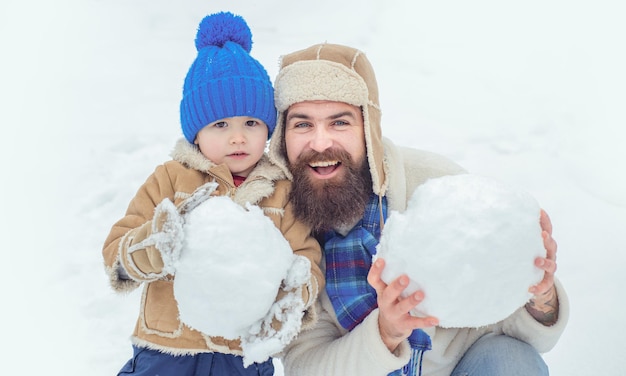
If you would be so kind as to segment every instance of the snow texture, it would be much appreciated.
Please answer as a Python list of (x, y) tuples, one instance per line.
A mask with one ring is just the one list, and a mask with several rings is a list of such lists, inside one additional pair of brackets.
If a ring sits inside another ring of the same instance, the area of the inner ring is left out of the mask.
[[(304, 308), (302, 289), (310, 279), (310, 261), (304, 257), (294, 255), (290, 245), (271, 221), (258, 206), (248, 205), (244, 208), (226, 197), (212, 197), (199, 204), (185, 215), (184, 240), (180, 258), (175, 265), (174, 294), (177, 301), (181, 320), (190, 327), (211, 336), (219, 336), (230, 339), (241, 338), (244, 355), (244, 365), (267, 360), (270, 356), (282, 350), (299, 332)], [(275, 302), (279, 290), (284, 292), (283, 296)], [(278, 328), (271, 327), (273, 322), (279, 323)]]
[(545, 255), (539, 222), (540, 208), (536, 200), (528, 194), (488, 178), (467, 174), (431, 179), (417, 189), (411, 198), (405, 212), (392, 212), (384, 228), (377, 255), (387, 262), (381, 278), (388, 283), (403, 273), (407, 273), (411, 281), (404, 293), (409, 294), (420, 289), (424, 291), (425, 299), (411, 313), (417, 316), (431, 315), (438, 318), (442, 327), (478, 327), (494, 323), (505, 318), (527, 302), (532, 295), (527, 289), (542, 279), (544, 272), (534, 266), (534, 259)]
[(187, 215), (184, 227), (185, 237), (174, 283), (174, 292), (179, 307), (181, 320), (191, 327), (209, 335), (234, 339), (246, 334), (248, 327), (266, 314), (274, 301), (282, 281), (292, 263), (294, 256), (288, 243), (269, 219), (255, 206), (250, 206), (247, 210), (226, 197), (214, 197), (201, 204)]

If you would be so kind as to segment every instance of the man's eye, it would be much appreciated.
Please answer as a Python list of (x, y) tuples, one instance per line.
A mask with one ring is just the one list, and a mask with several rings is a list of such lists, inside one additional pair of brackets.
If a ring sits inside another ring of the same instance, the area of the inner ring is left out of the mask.
[(309, 123), (308, 123), (302, 122), (304, 123), (297, 123), (293, 125), (293, 128), (307, 128), (311, 126)]
[(350, 124), (347, 122), (342, 120), (338, 120), (334, 122), (334, 125), (342, 126)]

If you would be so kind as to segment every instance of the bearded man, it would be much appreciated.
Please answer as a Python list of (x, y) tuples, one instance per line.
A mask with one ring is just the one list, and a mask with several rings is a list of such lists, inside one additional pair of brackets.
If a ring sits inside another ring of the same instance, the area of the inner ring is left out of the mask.
[(283, 56), (275, 85), (276, 106), (279, 112), (278, 126), (270, 143), (270, 159), (282, 168), (293, 181), (291, 196), (296, 216), (313, 227), (324, 249), (326, 284), (317, 304), (318, 322), (312, 329), (304, 331), (287, 347), (282, 358), (286, 375), (482, 375), (548, 375), (548, 368), (540, 354), (550, 350), (557, 342), (567, 323), (569, 306), (565, 290), (555, 278), (557, 245), (551, 235), (552, 225), (546, 213), (542, 211), (541, 222), (546, 256), (535, 259), (535, 266), (544, 271), (544, 279), (529, 290), (534, 295), (530, 302), (501, 322), (479, 328), (441, 328), (436, 317), (414, 317), (408, 313), (421, 302), (424, 296), (421, 290), (407, 296), (401, 295), (410, 280), (403, 274), (387, 285), (380, 277), (385, 262), (381, 258), (372, 263), (385, 219), (391, 210), (403, 212), (413, 191), (427, 179), (466, 172), (460, 167), (442, 156), (424, 151), (400, 147), (382, 137), (378, 89), (373, 69), (363, 52), (347, 46), (320, 44)]

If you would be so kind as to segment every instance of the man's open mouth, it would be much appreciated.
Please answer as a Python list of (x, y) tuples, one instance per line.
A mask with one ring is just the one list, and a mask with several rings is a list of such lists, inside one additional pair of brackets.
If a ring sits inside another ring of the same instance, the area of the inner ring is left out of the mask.
[(317, 161), (309, 163), (309, 167), (311, 167), (317, 173), (321, 175), (326, 175), (330, 174), (338, 168), (341, 164), (340, 162), (336, 160), (331, 160), (333, 161)]

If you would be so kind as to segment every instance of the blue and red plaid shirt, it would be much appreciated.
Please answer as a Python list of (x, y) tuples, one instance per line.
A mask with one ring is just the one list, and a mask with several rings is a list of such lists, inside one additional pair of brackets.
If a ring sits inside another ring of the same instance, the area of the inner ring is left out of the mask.
[[(345, 329), (351, 330), (364, 320), (367, 315), (377, 307), (377, 297), (375, 289), (367, 283), (367, 275), (371, 266), (381, 234), (380, 214), (382, 209), (384, 221), (387, 217), (387, 201), (385, 196), (379, 203), (379, 198), (376, 194), (372, 194), (367, 205), (362, 219), (344, 236), (334, 231), (327, 232), (324, 237), (324, 247), (326, 262), (326, 289), (334, 308), (338, 320)], [(421, 371), (421, 360), (424, 351), (431, 349), (430, 337), (420, 329), (416, 329), (409, 338), (413, 353), (411, 361), (405, 367), (389, 375), (419, 375)]]

